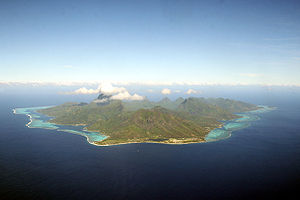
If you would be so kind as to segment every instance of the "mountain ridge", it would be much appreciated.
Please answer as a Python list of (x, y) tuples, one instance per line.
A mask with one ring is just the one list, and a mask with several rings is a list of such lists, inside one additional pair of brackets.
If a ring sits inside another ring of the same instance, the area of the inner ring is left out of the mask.
[(99, 95), (97, 99), (106, 100), (101, 102), (93, 101), (90, 103), (68, 103), (37, 111), (55, 118), (50, 121), (57, 124), (80, 125), (86, 125), (88, 130), (96, 131), (107, 136), (106, 140), (94, 142), (99, 145), (107, 145), (136, 142), (150, 142), (173, 143), (180, 143), (203, 142), (206, 135), (212, 130), (221, 126), (223, 124), (219, 121), (233, 119), (239, 117), (232, 111), (247, 111), (257, 109), (255, 105), (228, 99), (207, 99), (194, 97), (185, 99), (179, 98), (173, 101), (168, 98), (165, 98), (157, 102), (153, 102), (148, 100), (136, 101), (129, 101), (113, 100), (109, 97), (104, 95)]

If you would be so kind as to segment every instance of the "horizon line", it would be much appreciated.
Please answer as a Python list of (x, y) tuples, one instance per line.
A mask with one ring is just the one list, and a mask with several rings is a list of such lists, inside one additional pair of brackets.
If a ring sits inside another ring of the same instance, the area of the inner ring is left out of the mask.
[(51, 85), (56, 86), (94, 86), (98, 85), (102, 83), (110, 83), (114, 85), (119, 85), (128, 86), (132, 85), (151, 86), (260, 86), (287, 87), (300, 87), (300, 84), (282, 84), (262, 83), (258, 83), (254, 84), (250, 83), (228, 83), (208, 82), (186, 81), (132, 81), (0, 81), (0, 86), (3, 85), (16, 85), (14, 86), (20, 85), (43, 86)]

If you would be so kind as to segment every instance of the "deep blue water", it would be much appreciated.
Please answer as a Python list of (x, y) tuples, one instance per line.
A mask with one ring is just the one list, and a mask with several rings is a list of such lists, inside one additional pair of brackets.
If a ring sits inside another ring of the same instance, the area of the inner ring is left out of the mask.
[[(15, 95), (1, 96), (0, 103), (0, 195), (1, 199), (23, 199), (27, 198), (34, 199), (245, 199), (275, 197), (281, 197), (286, 199), (297, 194), (300, 178), (300, 99), (280, 98), (271, 98), (267, 100), (270, 106), (276, 106), (277, 110), (268, 113), (264, 113), (260, 120), (251, 122), (251, 126), (234, 132), (230, 138), (215, 142), (183, 145), (143, 144), (132, 144), (108, 147), (100, 147), (89, 144), (84, 137), (53, 130), (27, 128), (25, 124), (30, 121), (26, 115), (14, 115), (11, 110), (16, 107), (27, 107), (59, 104), (65, 102), (64, 97), (56, 96), (27, 97)], [(259, 100), (251, 102), (261, 104), (267, 104)]]

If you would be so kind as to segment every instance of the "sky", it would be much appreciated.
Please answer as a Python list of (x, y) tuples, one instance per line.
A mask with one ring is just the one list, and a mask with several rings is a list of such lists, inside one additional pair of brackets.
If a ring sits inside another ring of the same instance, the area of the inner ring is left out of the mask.
[(90, 82), (94, 81), (147, 82), (192, 82), (202, 84), (239, 84), (300, 85), (300, 1), (281, 0), (237, 1), (232, 0), (204, 1), (169, 0), (109, 1), (27, 1), (1, 0), (0, 5), (0, 82), (28, 82), (32, 81), (49, 82)]

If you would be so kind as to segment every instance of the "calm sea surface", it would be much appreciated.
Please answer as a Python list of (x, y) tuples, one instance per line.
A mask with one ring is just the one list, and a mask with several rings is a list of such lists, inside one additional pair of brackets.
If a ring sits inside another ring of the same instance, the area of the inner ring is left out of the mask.
[[(247, 199), (273, 197), (289, 198), (293, 195), (297, 195), (300, 179), (300, 103), (299, 99), (270, 98), (268, 102), (270, 106), (276, 106), (277, 110), (260, 115), (261, 119), (257, 121), (251, 122), (252, 126), (233, 132), (230, 138), (214, 142), (198, 144), (180, 145), (146, 144), (132, 144), (108, 147), (99, 147), (89, 144), (85, 137), (52, 130), (28, 128), (24, 125), (30, 121), (26, 115), (14, 115), (11, 110), (16, 107), (44, 106), (63, 103), (65, 99), (60, 96), (39, 97), (35, 96), (27, 97), (20, 95), (7, 95), (0, 98), (0, 199), (134, 199)], [(260, 100), (252, 97), (251, 103), (266, 104)]]

